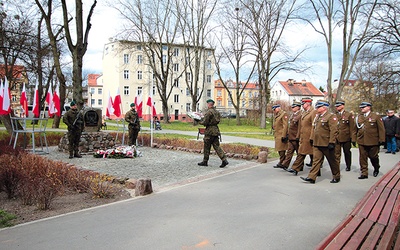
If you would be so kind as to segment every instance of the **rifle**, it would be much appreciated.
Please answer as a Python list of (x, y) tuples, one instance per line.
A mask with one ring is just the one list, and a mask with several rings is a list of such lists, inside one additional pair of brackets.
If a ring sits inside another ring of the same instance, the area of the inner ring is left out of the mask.
[(81, 109), (78, 113), (72, 125), (74, 126), (79, 125), (81, 125), (83, 122), (81, 118), (83, 118), (83, 109)]

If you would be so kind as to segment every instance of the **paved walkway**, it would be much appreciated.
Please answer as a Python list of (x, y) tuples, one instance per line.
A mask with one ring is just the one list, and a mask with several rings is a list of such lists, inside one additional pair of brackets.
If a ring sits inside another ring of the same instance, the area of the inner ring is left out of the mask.
[[(304, 172), (297, 176), (293, 176), (283, 170), (271, 168), (277, 162), (270, 162), (266, 164), (254, 164), (243, 169), (237, 168), (197, 182), (161, 190), (150, 195), (116, 203), (59, 216), (0, 230), (0, 249), (158, 249), (312, 249), (348, 214), (376, 181), (399, 161), (399, 155), (385, 155), (381, 149), (381, 172), (377, 178), (372, 177), (372, 169), (368, 180), (358, 180), (358, 149), (353, 149), (353, 169), (349, 172), (343, 171), (340, 184), (330, 184), (331, 175), (327, 165), (322, 170), (322, 174), (314, 185), (302, 182), (299, 177), (307, 174)], [(250, 139), (253, 144), (266, 142)], [(224, 136), (224, 140), (228, 141), (235, 138)], [(235, 139), (246, 143), (247, 139)]]

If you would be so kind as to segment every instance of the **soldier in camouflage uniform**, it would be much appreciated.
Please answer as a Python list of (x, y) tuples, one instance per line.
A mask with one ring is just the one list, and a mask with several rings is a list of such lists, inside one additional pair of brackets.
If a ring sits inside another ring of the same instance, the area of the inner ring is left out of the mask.
[(130, 104), (131, 109), (125, 115), (125, 121), (129, 123), (128, 127), (129, 131), (129, 144), (130, 146), (135, 145), (136, 147), (136, 142), (140, 128), (140, 122), (138, 114), (135, 109), (135, 104), (133, 103)]
[(83, 157), (79, 154), (79, 144), (81, 135), (83, 128), (83, 113), (78, 111), (76, 103), (73, 100), (70, 104), (71, 109), (67, 111), (63, 117), (63, 122), (67, 125), (68, 129), (68, 139), (69, 143), (68, 147), (69, 151), (69, 158), (71, 159), (74, 157), (79, 158)]
[(222, 161), (220, 168), (222, 168), (229, 164), (227, 160), (226, 161), (226, 156), (224, 152), (220, 146), (219, 140), (220, 132), (218, 126), (221, 117), (219, 113), (214, 106), (214, 101), (210, 98), (207, 102), (208, 109), (206, 113), (199, 123), (206, 127), (204, 134), (204, 154), (203, 161), (197, 164), (200, 166), (208, 166), (208, 163), (211, 146), (212, 145), (217, 154)]

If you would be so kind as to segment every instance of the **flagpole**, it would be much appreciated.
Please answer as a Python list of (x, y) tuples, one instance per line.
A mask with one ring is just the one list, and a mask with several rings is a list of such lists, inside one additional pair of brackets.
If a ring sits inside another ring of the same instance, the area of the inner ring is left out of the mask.
[(153, 113), (152, 115), (153, 107), (153, 103), (152, 94), (154, 86), (154, 68), (153, 71), (151, 83), (150, 91), (149, 95), (151, 99), (151, 106), (149, 108), (150, 112), (150, 118), (151, 138), (150, 143), (151, 149), (153, 146), (153, 131), (154, 127), (153, 120)]

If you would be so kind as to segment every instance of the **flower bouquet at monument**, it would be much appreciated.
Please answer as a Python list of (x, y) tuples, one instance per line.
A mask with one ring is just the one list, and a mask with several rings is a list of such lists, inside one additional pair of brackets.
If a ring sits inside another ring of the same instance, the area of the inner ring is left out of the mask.
[(92, 155), (96, 158), (112, 158), (116, 159), (125, 158), (134, 158), (141, 155), (141, 153), (137, 151), (136, 147), (134, 146), (119, 146), (114, 148), (105, 150), (98, 150)]

